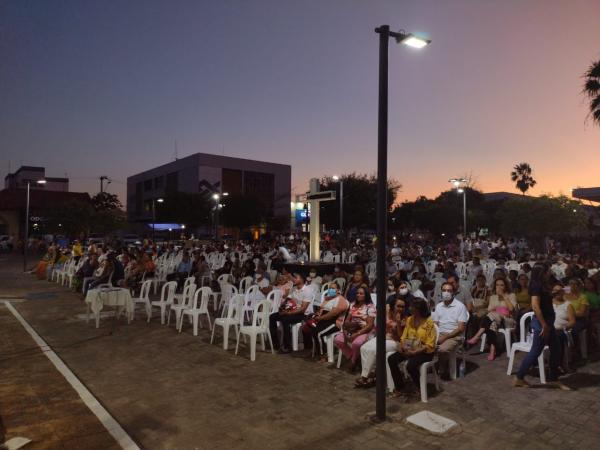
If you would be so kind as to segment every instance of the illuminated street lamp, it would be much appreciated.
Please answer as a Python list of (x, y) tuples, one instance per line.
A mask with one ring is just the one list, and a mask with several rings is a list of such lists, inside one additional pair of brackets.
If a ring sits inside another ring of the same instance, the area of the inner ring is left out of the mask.
[(155, 203), (163, 203), (165, 199), (161, 198), (156, 198), (158, 199), (152, 199), (152, 242), (154, 246), (155, 236), (155, 229), (156, 215), (156, 211)]
[(214, 214), (215, 230), (215, 240), (219, 239), (218, 238), (219, 218), (219, 210), (224, 206), (221, 202), (220, 204), (221, 197), (226, 197), (230, 194), (227, 192), (223, 192), (222, 194), (216, 193), (213, 194), (212, 197), (215, 202)]
[(453, 178), (448, 181), (454, 186), (458, 194), (463, 193), (463, 239), (466, 239), (467, 233), (467, 215), (466, 210), (467, 212), (466, 205), (466, 185), (468, 182), (468, 180), (461, 178)]
[[(385, 256), (387, 236), (387, 155), (388, 121), (388, 50), (390, 36), (398, 42), (417, 49), (423, 48), (431, 42), (404, 31), (394, 32), (390, 31), (389, 25), (382, 25), (374, 30), (379, 36), (379, 92), (378, 115), (378, 152), (377, 185), (377, 258), (376, 266), (377, 291), (377, 323), (386, 324), (386, 289), (387, 285)], [(386, 370), (385, 327), (380, 325), (377, 329), (376, 344), (376, 419), (383, 421), (386, 417)]]
[[(27, 254), (29, 234), (29, 219), (30, 197), (30, 187), (31, 181), (27, 181), (26, 202), (26, 207), (25, 230), (25, 235), (23, 249), (23, 271), (26, 272), (27, 270)], [(42, 185), (46, 184), (46, 179), (40, 179), (36, 181), (37, 184)]]
[(341, 233), (343, 229), (343, 180), (340, 176), (335, 175), (331, 178), (335, 181), (339, 181), (340, 189), (340, 199), (339, 220), (339, 227)]

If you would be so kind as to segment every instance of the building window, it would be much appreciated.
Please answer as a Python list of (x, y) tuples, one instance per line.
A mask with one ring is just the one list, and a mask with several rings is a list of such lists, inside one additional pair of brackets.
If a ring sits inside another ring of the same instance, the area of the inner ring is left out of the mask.
[(226, 192), (232, 195), (242, 194), (242, 181), (243, 179), (241, 170), (229, 169), (222, 168), (222, 192)]
[(155, 189), (162, 189), (164, 186), (164, 178), (163, 176), (159, 176), (154, 179), (154, 185)]
[(147, 192), (152, 190), (153, 188), (153, 180), (151, 179), (144, 181), (144, 191)]
[(142, 211), (143, 207), (143, 183), (141, 182), (137, 182), (136, 184), (135, 199), (135, 213), (136, 215), (140, 215)]
[(256, 197), (262, 201), (269, 215), (271, 215), (273, 211), (274, 201), (274, 174), (249, 171), (244, 171), (244, 195), (251, 195)]
[(179, 191), (178, 190), (178, 172), (175, 172), (167, 174), (166, 179), (166, 192), (170, 193)]

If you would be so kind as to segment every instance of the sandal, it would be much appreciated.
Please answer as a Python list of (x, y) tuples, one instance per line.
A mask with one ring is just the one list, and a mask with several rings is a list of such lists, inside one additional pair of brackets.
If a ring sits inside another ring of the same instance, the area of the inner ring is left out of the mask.
[(355, 382), (354, 388), (361, 388), (366, 387), (366, 385), (368, 381), (368, 379), (363, 377), (359, 377)]

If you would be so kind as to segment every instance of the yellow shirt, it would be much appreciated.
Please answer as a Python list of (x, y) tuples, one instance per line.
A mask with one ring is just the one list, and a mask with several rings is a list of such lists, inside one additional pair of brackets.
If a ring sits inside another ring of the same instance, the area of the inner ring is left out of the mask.
[(516, 299), (519, 309), (522, 309), (531, 308), (531, 297), (528, 292), (527, 289), (522, 289), (521, 292), (516, 293)]
[(576, 313), (580, 309), (582, 305), (585, 305), (589, 307), (589, 302), (586, 296), (582, 293), (577, 297), (576, 297), (572, 294), (566, 294), (565, 293), (564, 298), (570, 302), (574, 309)]
[(79, 257), (83, 255), (82, 250), (82, 248), (80, 244), (74, 244), (72, 248), (73, 256), (75, 257)]
[(420, 345), (426, 347), (426, 353), (433, 353), (435, 349), (436, 332), (432, 318), (430, 317), (420, 323), (416, 329), (413, 323), (413, 318), (411, 315), (407, 320), (401, 339), (401, 344), (405, 344), (407, 341), (414, 340), (420, 342)]

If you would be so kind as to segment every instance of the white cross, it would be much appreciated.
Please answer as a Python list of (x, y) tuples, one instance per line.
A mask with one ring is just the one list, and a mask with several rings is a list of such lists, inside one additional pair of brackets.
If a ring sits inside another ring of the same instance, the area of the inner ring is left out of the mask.
[(320, 202), (325, 201), (336, 200), (336, 195), (335, 191), (320, 191), (320, 186), (318, 178), (312, 178), (310, 181), (310, 190), (307, 194), (307, 201), (310, 207), (310, 222), (309, 226), (310, 240), (310, 262), (320, 262)]

